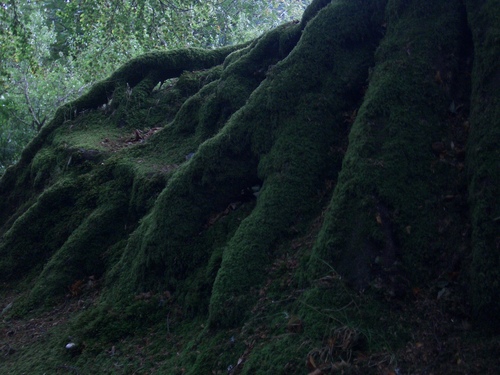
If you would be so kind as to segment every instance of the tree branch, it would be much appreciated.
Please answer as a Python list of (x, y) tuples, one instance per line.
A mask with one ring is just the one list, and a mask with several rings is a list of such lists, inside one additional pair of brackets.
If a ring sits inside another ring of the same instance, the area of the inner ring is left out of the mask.
[(36, 126), (36, 129), (38, 132), (43, 125), (45, 121), (45, 117), (41, 123), (34, 109), (29, 96), (29, 88), (28, 81), (25, 74), (23, 74), (24, 88), (23, 92), (29, 111), (33, 117), (33, 121)]

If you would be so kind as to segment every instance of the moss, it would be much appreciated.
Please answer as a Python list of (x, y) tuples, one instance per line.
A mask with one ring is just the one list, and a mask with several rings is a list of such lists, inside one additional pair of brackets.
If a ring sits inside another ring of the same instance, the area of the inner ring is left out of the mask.
[(135, 176), (129, 202), (129, 214), (133, 217), (139, 218), (145, 215), (152, 207), (157, 197), (164, 187), (165, 187), (167, 178), (161, 173), (151, 173), (153, 174)]
[(78, 112), (87, 109), (96, 108), (108, 102), (112, 95), (116, 87), (123, 87), (127, 85), (130, 89), (134, 89), (136, 85), (141, 84), (135, 92), (138, 93), (153, 89), (157, 83), (171, 78), (180, 76), (184, 70), (206, 69), (222, 63), (228, 54), (243, 47), (243, 45), (228, 47), (215, 50), (205, 50), (196, 48), (168, 51), (154, 51), (131, 60), (119, 69), (108, 78), (96, 84), (89, 92), (70, 105)]
[[(22, 349), (24, 357), (41, 363), (18, 364), (19, 372), (56, 372), (61, 370), (42, 364), (40, 351), (54, 363), (67, 363), (91, 373), (114, 373), (121, 364), (124, 372), (193, 373), (224, 372), (241, 358), (240, 373), (303, 373), (307, 357), (330, 364), (349, 357), (361, 360), (365, 353), (389, 352), (419, 338), (405, 326), (408, 311), (436, 298), (413, 301), (414, 286), (444, 280), (458, 290), (465, 282), (463, 274), (451, 281), (451, 275), (467, 269), (474, 284), (471, 291), (478, 314), (495, 313), (496, 259), (492, 251), (499, 217), (493, 206), (497, 176), (494, 169), (497, 109), (495, 28), (481, 29), (496, 16), (489, 2), (467, 4), (476, 50), (471, 134), (467, 157), (471, 213), (467, 213), (465, 172), (458, 152), (468, 135), (462, 132), (458, 143), (454, 133), (468, 116), (469, 83), (456, 72), (467, 72), (468, 44), (464, 7), (461, 2), (389, 1), (384, 13), (385, 1), (314, 1), (301, 22), (285, 24), (243, 46), (214, 51), (192, 49), (150, 53), (133, 60), (78, 100), (59, 109), (55, 117), (26, 150), (21, 161), (0, 179), (1, 210), (0, 275), (8, 283), (29, 273), (30, 294), (15, 303), (19, 310), (61, 300), (72, 283), (94, 275), (103, 287), (93, 307), (79, 315), (72, 313), (74, 321), (49, 344), (62, 348), (69, 333), (86, 344), (79, 355), (70, 358), (50, 348)], [(358, 337), (356, 349), (338, 350), (330, 345), (340, 331)], [(136, 130), (147, 133), (147, 137), (132, 137)], [(353, 362), (346, 372), (359, 370)], [(472, 236), (467, 233), (470, 220), (473, 226)], [(443, 146), (436, 153), (433, 142)]]
[(221, 73), (220, 79), (202, 90), (191, 98), (179, 112), (174, 126), (183, 132), (196, 129), (197, 137), (202, 141), (213, 135), (224, 125), (231, 115), (245, 104), (250, 95), (265, 78), (268, 71), (279, 59), (285, 57), (298, 39), (291, 41), (292, 37), (283, 38), (284, 34), (289, 35), (293, 25), (287, 24), (261, 36), (243, 51), (247, 53), (232, 56), (225, 63), (225, 68)]
[(304, 12), (300, 24), (302, 29), (304, 29), (308, 22), (316, 16), (318, 12), (324, 8), (330, 3), (331, 3), (331, 0), (315, 0), (311, 2), (311, 3)]
[[(77, 193), (80, 188), (78, 180), (61, 180), (52, 187), (46, 190), (30, 208), (14, 222), (8, 231), (4, 234), (0, 248), (2, 254), (1, 273), (4, 280), (16, 278), (21, 276), (33, 267), (39, 267), (63, 244), (65, 240), (86, 214), (85, 210), (79, 211), (72, 208), (76, 202)], [(47, 216), (47, 212), (52, 213)]]
[[(166, 273), (167, 279), (167, 286), (176, 287), (187, 274), (210, 256), (210, 248), (203, 249), (204, 245), (193, 239), (193, 234), (199, 233), (211, 214), (224, 210), (232, 202), (241, 198), (241, 191), (258, 182), (256, 161), (251, 163), (252, 155), (248, 145), (250, 139), (244, 140), (246, 136), (246, 124), (239, 126), (225, 125), (225, 130), (211, 139), (200, 145), (193, 158), (185, 165), (180, 167), (169, 180), (165, 189), (159, 196), (154, 208), (131, 239), (120, 263), (113, 274), (118, 274), (121, 267), (131, 267), (137, 280), (134, 284), (127, 280), (128, 286), (123, 285), (125, 281), (117, 283), (125, 290), (133, 290), (134, 286), (152, 287), (147, 280), (157, 279), (158, 275)], [(266, 58), (262, 63), (263, 68), (278, 58), (280, 33), (289, 26), (285, 26), (259, 39), (247, 53), (228, 65), (222, 73), (219, 81), (208, 84), (200, 92), (185, 103), (170, 128), (162, 133), (153, 143), (163, 141), (178, 132), (185, 134), (190, 129), (196, 129), (198, 142), (202, 142), (220, 126), (224, 125), (227, 118), (246, 102), (247, 98), (266, 75), (255, 74), (255, 62)], [(196, 107), (201, 108), (197, 114)], [(182, 224), (178, 221), (182, 216)]]
[(43, 188), (51, 179), (56, 163), (54, 151), (49, 148), (47, 148), (38, 153), (31, 164), (31, 174), (30, 178), (33, 182), (33, 187), (38, 190)]
[[(436, 228), (435, 204), (448, 185), (446, 174), (438, 176), (432, 173), (433, 156), (429, 148), (435, 140), (440, 140), (448, 130), (445, 124), (450, 98), (447, 92), (434, 81), (434, 76), (440, 67), (433, 65), (443, 56), (457, 53), (463, 25), (463, 10), (457, 4), (449, 3), (444, 10), (442, 3), (426, 9), (426, 17), (400, 5), (398, 17), (390, 16), (386, 35), (376, 52), (377, 61), (363, 102), (349, 135), (349, 144), (330, 206), (330, 210), (315, 248), (315, 259), (324, 259), (358, 288), (366, 288), (372, 279), (379, 276), (384, 269), (394, 277), (399, 273), (394, 267), (402, 263), (411, 285), (441, 272), (431, 266), (440, 245), (435, 244)], [(401, 2), (393, 2), (388, 5), (389, 16), (393, 7)], [(450, 63), (447, 69), (453, 70), (457, 67)], [(415, 5), (416, 10), (423, 7)]]
[(86, 218), (51, 257), (40, 274), (34, 287), (28, 297), (28, 303), (35, 306), (40, 303), (48, 303), (53, 296), (60, 296), (68, 292), (70, 286), (78, 280), (84, 280), (91, 276), (99, 278), (103, 275), (106, 266), (104, 256), (106, 250), (126, 234), (126, 202), (118, 202), (114, 205), (110, 204), (92, 211)]
[(132, 90), (137, 84), (142, 83), (136, 91), (143, 96), (145, 91), (153, 90), (157, 83), (171, 78), (178, 77), (185, 70), (207, 69), (222, 63), (227, 55), (246, 46), (242, 45), (226, 47), (215, 50), (207, 50), (195, 48), (167, 51), (154, 51), (131, 60), (108, 78), (95, 84), (90, 91), (78, 99), (59, 108), (50, 122), (42, 128), (39, 134), (22, 152), (20, 164), (28, 164), (54, 130), (66, 121), (74, 119), (78, 114), (92, 109), (96, 109), (109, 102), (117, 88), (123, 92), (127, 86)]
[(272, 341), (263, 343), (254, 348), (251, 359), (245, 364), (241, 373), (244, 374), (297, 374), (302, 373), (299, 371), (292, 370), (302, 367), (301, 359), (305, 358), (307, 354), (305, 348), (301, 350), (300, 346), (301, 340), (300, 336), (284, 332), (276, 336)]
[[(210, 320), (212, 325), (232, 326), (242, 320), (253, 301), (247, 293), (251, 287), (259, 284), (263, 277), (264, 267), (272, 256), (271, 250), (298, 218), (312, 209), (311, 199), (317, 192), (316, 187), (325, 176), (328, 168), (336, 167), (328, 157), (329, 147), (335, 147), (334, 131), (339, 130), (340, 117), (328, 117), (329, 111), (336, 113), (352, 104), (341, 99), (353, 89), (344, 85), (342, 80), (325, 78), (333, 72), (335, 77), (350, 77), (352, 85), (363, 82), (363, 73), (371, 63), (369, 50), (355, 50), (344, 60), (332, 61), (332, 55), (342, 55), (343, 39), (351, 30), (343, 23), (326, 35), (323, 31), (321, 40), (309, 39), (306, 35), (317, 35), (314, 30), (323, 29), (326, 23), (335, 23), (332, 18), (341, 21), (353, 15), (353, 9), (358, 4), (331, 4), (307, 26), (310, 34), (305, 34), (288, 58), (274, 68), (269, 80), (263, 83), (235, 120), (252, 124), (255, 130), (251, 135), (253, 152), (261, 155), (258, 167), (258, 176), (263, 182), (255, 210), (242, 224), (225, 249), (221, 266), (214, 284), (210, 306)], [(325, 61), (324, 70), (310, 71), (312, 62), (308, 60)], [(360, 14), (358, 23), (365, 21), (364, 14)], [(326, 44), (330, 44), (328, 50), (321, 47)], [(305, 94), (314, 87), (313, 93)], [(286, 100), (286, 106), (280, 104)]]
[[(348, 92), (350, 98), (365, 78), (364, 73), (371, 62), (370, 49), (350, 52), (338, 64), (343, 79), (337, 83), (333, 80), (325, 82), (318, 94), (306, 96), (300, 95), (323, 80), (323, 75), (319, 72), (311, 79), (306, 56), (313, 56), (310, 52), (318, 41), (304, 40), (292, 60), (269, 73), (269, 78), (254, 94), (243, 111), (233, 112), (245, 103), (249, 95), (266, 75), (255, 71), (257, 61), (265, 69), (280, 57), (275, 55), (282, 35), (289, 32), (289, 24), (261, 38), (247, 48), (247, 53), (233, 56), (233, 62), (226, 66), (217, 85), (209, 84), (183, 106), (172, 125), (152, 141), (150, 147), (166, 140), (172, 145), (172, 138), (179, 131), (185, 134), (187, 124), (199, 132), (198, 143), (215, 130), (214, 123), (224, 127), (219, 133), (199, 146), (194, 157), (174, 173), (156, 202), (152, 212), (145, 217), (137, 231), (133, 234), (121, 259), (112, 273), (114, 288), (126, 294), (138, 289), (159, 288), (180, 288), (183, 279), (211, 257), (212, 248), (199, 234), (211, 215), (222, 210), (241, 196), (241, 191), (264, 181), (258, 204), (250, 216), (243, 222), (225, 247), (211, 302), (212, 324), (234, 324), (246, 309), (237, 302), (245, 298), (246, 290), (253, 285), (257, 285), (270, 248), (288, 229), (299, 216), (312, 208), (307, 204), (301, 204), (316, 194), (316, 183), (326, 176), (330, 164), (327, 160), (332, 136), (341, 117), (333, 115), (326, 118), (321, 114), (325, 107), (331, 107), (329, 113), (337, 112), (349, 105), (350, 101), (334, 103), (338, 95)], [(299, 108), (292, 111), (293, 106), (281, 107), (281, 101), (287, 97), (296, 102)], [(293, 86), (283, 85), (293, 73), (304, 79), (293, 81)], [(338, 9), (333, 10), (315, 26), (320, 29)], [(306, 111), (311, 102), (316, 102), (316, 115)], [(331, 56), (327, 54), (322, 57), (329, 69)], [(332, 37), (332, 44), (343, 43), (342, 39)], [(340, 25), (344, 38), (353, 39)], [(225, 302), (228, 297), (234, 302), (226, 309)], [(166, 285), (159, 282), (161, 275), (166, 275)], [(189, 109), (199, 107), (203, 110), (197, 114)], [(208, 133), (203, 124), (212, 126)], [(283, 196), (290, 197), (284, 205)], [(295, 68), (299, 60), (301, 69)], [(352, 86), (344, 84), (350, 80)], [(346, 14), (353, 9), (345, 9)]]
[(498, 202), (500, 179), (500, 172), (498, 167), (499, 153), (497, 141), (500, 137), (500, 87), (500, 67), (497, 58), (500, 52), (499, 41), (500, 31), (499, 27), (500, 13), (493, 1), (466, 1), (470, 26), (472, 31), (474, 46), (474, 62), (472, 74), (472, 89), (470, 127), (470, 135), (467, 147), (467, 165), (469, 180), (468, 190), (472, 221), (472, 262), (470, 272), (472, 287), (470, 291), (476, 316), (482, 321), (487, 323), (488, 329), (498, 330), (500, 326), (500, 304), (497, 297), (500, 280), (500, 255), (498, 251), (498, 234), (500, 230), (500, 209)]
[[(75, 271), (74, 267), (66, 267), (65, 261), (72, 251), (79, 253), (86, 246), (94, 247), (96, 251), (87, 254), (90, 262), (97, 262), (98, 266), (90, 264), (77, 271), (93, 273), (92, 268), (96, 268), (96, 272), (102, 272), (102, 262), (98, 258), (99, 249), (104, 249), (111, 243), (101, 238), (110, 236), (97, 233), (95, 225), (88, 222), (80, 222), (85, 214), (94, 211), (88, 220), (99, 222), (104, 229), (107, 222), (132, 228), (139, 215), (144, 214), (144, 206), (152, 205), (151, 197), (166, 183), (162, 173), (155, 172), (157, 177), (152, 183), (136, 188), (132, 197), (129, 222), (114, 219), (112, 213), (127, 218), (113, 207), (94, 210), (96, 202), (94, 197), (108, 195), (101, 179), (109, 171), (117, 170), (113, 163), (103, 163), (110, 155), (102, 140), (117, 138), (127, 134), (127, 130), (113, 127), (106, 110), (88, 110), (87, 105), (90, 99), (84, 96), (79, 101), (60, 109), (54, 119), (28, 148), (34, 157), (31, 166), (31, 175), (21, 183), (30, 184), (38, 191), (43, 188), (49, 189), (38, 198), (38, 203), (34, 205), (15, 223), (10, 223), (2, 243), (3, 249), (12, 255), (17, 251), (18, 246), (12, 246), (12, 241), (17, 241), (22, 226), (29, 226), (31, 235), (24, 235), (18, 245), (24, 248), (25, 241), (33, 241), (35, 237), (44, 243), (44, 250), (39, 250), (40, 256), (31, 256), (34, 265), (42, 259), (54, 257), (41, 278), (38, 290), (46, 293), (36, 293), (42, 299), (56, 290), (62, 291)], [(175, 90), (181, 95), (169, 92), (149, 95), (155, 81), (148, 77), (136, 85), (133, 109), (128, 108), (136, 115), (127, 117), (133, 129), (137, 126), (134, 122), (141, 121), (141, 125), (145, 125), (142, 107), (146, 107), (150, 123), (154, 124), (161, 119), (165, 121), (165, 117), (155, 118), (165, 107), (156, 105), (162, 99), (171, 100), (173, 96), (179, 98), (185, 97), (198, 90), (199, 86), (186, 89), (183, 78)], [(5, 277), (18, 271), (20, 266), (29, 269), (32, 262), (24, 262), (25, 257), (17, 255), (11, 259), (9, 254), (4, 261), (5, 268), (13, 270), (4, 273)], [(73, 182), (69, 177), (64, 183), (57, 183), (53, 188), (49, 188), (59, 175), (76, 176), (90, 172), (97, 169), (96, 178), (91, 177)], [(60, 196), (59, 201), (49, 208), (54, 216), (39, 220), (44, 211), (40, 208), (52, 193)], [(118, 197), (124, 186), (119, 182), (109, 197), (112, 201)], [(124, 163), (124, 174), (119, 175), (120, 181), (132, 172), (131, 164)], [(65, 243), (69, 233), (78, 228), (59, 253), (54, 251)], [(217, 78), (217, 73), (204, 74), (204, 82)], [(35, 152), (44, 142), (56, 146)], [(103, 89), (101, 83), (94, 88), (94, 94), (99, 96)], [(16, 168), (21, 168), (32, 156), (27, 155)], [(77, 200), (88, 206), (70, 208)], [(5, 185), (9, 180), (8, 175), (2, 181), (7, 192), (12, 185)], [(72, 193), (64, 192), (62, 186), (73, 186)], [(139, 174), (135, 185), (146, 178), (144, 174)], [(153, 164), (145, 173), (150, 173), (159, 167)], [(175, 59), (182, 59), (182, 52), (174, 54)], [(75, 200), (69, 202), (63, 198), (66, 194)], [(122, 235), (123, 231), (117, 230), (112, 238)], [(155, 106), (154, 113), (150, 116), (151, 106)], [(201, 56), (202, 51), (196, 51), (195, 56)], [(107, 90), (106, 101), (112, 93)], [(123, 202), (118, 209), (124, 212)], [(82, 111), (77, 118), (72, 119), (78, 112)], [(103, 216), (100, 210), (108, 213)], [(89, 245), (87, 239), (95, 244)], [(103, 243), (96, 246), (101, 239)], [(61, 226), (55, 223), (60, 220)], [(86, 240), (82, 241), (80, 235)]]

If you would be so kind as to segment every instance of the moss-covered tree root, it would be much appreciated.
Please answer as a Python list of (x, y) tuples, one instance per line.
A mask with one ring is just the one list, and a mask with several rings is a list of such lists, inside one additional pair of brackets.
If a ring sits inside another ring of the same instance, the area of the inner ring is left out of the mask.
[[(84, 280), (96, 280), (100, 295), (96, 307), (78, 316), (70, 327), (88, 346), (73, 360), (83, 363), (98, 352), (103, 363), (114, 365), (115, 357), (108, 350), (139, 331), (153, 338), (163, 356), (161, 373), (220, 373), (239, 360), (239, 373), (303, 373), (306, 359), (313, 373), (333, 371), (337, 361), (354, 372), (368, 349), (388, 351), (391, 345), (416, 348), (417, 337), (404, 324), (424, 320), (413, 312), (431, 306), (436, 313), (427, 323), (433, 333), (417, 332), (429, 343), (455, 342), (474, 319), (486, 319), (493, 335), (499, 324), (499, 222), (498, 188), (499, 86), (498, 43), (500, 12), (494, 0), (387, 0), (314, 0), (301, 21), (284, 24), (246, 44), (213, 51), (193, 49), (150, 53), (133, 60), (79, 99), (63, 107), (24, 152), (19, 163), (4, 174), (0, 186), (0, 286), (29, 284), (11, 310), (23, 315), (26, 310), (64, 300), (71, 305), (71, 286)], [(355, 339), (359, 357), (348, 344), (338, 356), (336, 339)], [(385, 366), (368, 371), (396, 372), (393, 360), (384, 359)], [(448, 339), (435, 330), (443, 324), (458, 336)]]
[(500, 150), (498, 146), (500, 138), (500, 63), (498, 57), (500, 53), (500, 26), (498, 22), (500, 18), (500, 9), (494, 1), (467, 1), (468, 18), (473, 37), (474, 51), (474, 67), (472, 73), (472, 87), (470, 129), (470, 138), (467, 150), (467, 166), (469, 178), (469, 200), (471, 209), (472, 233), (471, 295), (476, 311), (482, 321), (489, 327), (496, 325), (496, 329), (500, 329), (500, 304), (497, 297), (500, 286), (500, 185)]

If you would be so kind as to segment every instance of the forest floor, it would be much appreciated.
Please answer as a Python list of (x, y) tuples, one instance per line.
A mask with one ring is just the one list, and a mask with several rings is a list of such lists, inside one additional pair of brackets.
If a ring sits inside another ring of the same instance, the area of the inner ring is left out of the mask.
[[(415, 374), (498, 374), (500, 367), (500, 338), (476, 327), (464, 313), (465, 308), (453, 284), (442, 284), (425, 291), (416, 289), (412, 301), (391, 301), (402, 326), (411, 327), (412, 339), (396, 350), (373, 353), (353, 350), (348, 356), (341, 359), (330, 355), (335, 347), (346, 345), (351, 336), (344, 329), (340, 342), (333, 343), (332, 339), (325, 340), (323, 348), (317, 348), (315, 353), (310, 353), (307, 358), (295, 359), (296, 364), (302, 363), (302, 369), (288, 369), (294, 373), (302, 373), (310, 375), (331, 374), (375, 374), (392, 375)], [(17, 363), (32, 346), (54, 345), (51, 336), (56, 335), (79, 313), (98, 304), (100, 289), (99, 283), (91, 278), (70, 287), (64, 301), (48, 310), (35, 312), (28, 318), (9, 317), (8, 311), (19, 296), (14, 292), (4, 294), (2, 301), (2, 319), (0, 327), (0, 368), (15, 368)], [(104, 354), (109, 358), (113, 357), (115, 369), (105, 373), (155, 374), (173, 353), (159, 350), (156, 341), (165, 340), (164, 334), (155, 334), (153, 329), (144, 334), (126, 338), (108, 348)], [(55, 367), (56, 373), (90, 374), (89, 369), (75, 366), (73, 356), (67, 355), (68, 362), (61, 362)], [(229, 374), (241, 373), (247, 356), (251, 354), (253, 338), (249, 336), (244, 341), (249, 343), (237, 366)], [(273, 340), (272, 329), (261, 328), (252, 334), (257, 335), (261, 341)], [(181, 348), (187, 341), (181, 337), (169, 336), (170, 348)], [(59, 351), (64, 359), (65, 347), (73, 338), (58, 337)], [(300, 322), (288, 322), (288, 331), (293, 334), (300, 334)], [(290, 276), (289, 272), (282, 275), (282, 279), (273, 282), (286, 283)], [(294, 259), (287, 258), (290, 271), (294, 268)], [(224, 374), (226, 370), (214, 369), (214, 374)], [(171, 373), (184, 373), (183, 368), (179, 367)], [(260, 291), (263, 299), (269, 284)], [(241, 331), (239, 341), (243, 339)], [(97, 361), (94, 366), (99, 366)]]

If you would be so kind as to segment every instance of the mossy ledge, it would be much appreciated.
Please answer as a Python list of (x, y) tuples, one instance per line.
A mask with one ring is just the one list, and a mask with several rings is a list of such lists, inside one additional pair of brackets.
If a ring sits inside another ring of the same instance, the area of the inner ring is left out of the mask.
[[(243, 45), (214, 50), (189, 49), (153, 52), (130, 61), (79, 99), (62, 107), (22, 154), (21, 160), (0, 179), (0, 293), (9, 302), (2, 311), (8, 341), (18, 333), (9, 324), (65, 315), (43, 340), (9, 349), (0, 373), (53, 373), (67, 370), (82, 373), (150, 372), (166, 374), (236, 373), (241, 374), (365, 373), (487, 372), (499, 362), (488, 353), (498, 342), (500, 319), (498, 295), (499, 172), (498, 168), (499, 108), (498, 64), (500, 12), (494, 1), (354, 0), (314, 0), (300, 21), (284, 24)], [(63, 351), (70, 335), (79, 348), (70, 355)], [(410, 353), (439, 345), (413, 361)], [(468, 352), (462, 349), (471, 342), (482, 344)]]

